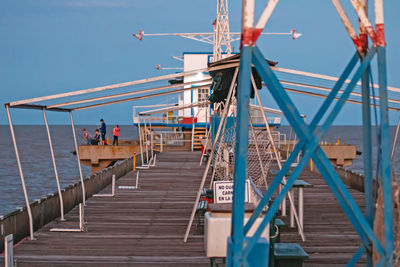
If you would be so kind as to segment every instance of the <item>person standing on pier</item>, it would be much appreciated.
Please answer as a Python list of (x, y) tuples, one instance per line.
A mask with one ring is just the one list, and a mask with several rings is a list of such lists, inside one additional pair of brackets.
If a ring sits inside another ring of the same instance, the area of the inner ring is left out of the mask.
[(92, 141), (90, 136), (84, 127), (82, 130), (84, 138), (83, 137), (84, 142), (85, 140), (87, 145), (91, 145), (91, 141)]
[(103, 119), (100, 120), (101, 124), (100, 130), (101, 134), (101, 138), (102, 144), (104, 144), (106, 140), (106, 125)]
[(114, 137), (113, 143), (113, 147), (116, 143), (118, 147), (119, 128), (118, 123), (113, 130), (112, 132)]

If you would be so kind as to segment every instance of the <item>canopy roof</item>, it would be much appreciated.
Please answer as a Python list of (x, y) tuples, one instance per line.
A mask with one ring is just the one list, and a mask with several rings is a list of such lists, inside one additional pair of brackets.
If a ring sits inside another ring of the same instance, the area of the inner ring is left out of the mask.
[[(184, 76), (207, 72), (212, 76), (216, 77), (217, 73), (229, 73), (239, 66), (240, 54), (236, 54), (232, 56), (209, 64), (208, 68), (206, 68), (143, 79), (80, 90), (27, 99), (6, 103), (4, 104), (12, 108), (35, 109), (44, 109), (52, 111), (65, 112), (87, 109), (108, 105), (175, 94), (194, 89), (203, 88), (209, 88), (213, 80), (209, 75), (199, 75), (198, 79), (190, 82), (182, 83), (167, 83), (172, 80), (181, 80)], [(325, 98), (331, 90), (338, 78), (330, 76), (296, 70), (284, 68), (276, 67), (277, 62), (267, 61), (276, 74), (287, 92)], [(388, 87), (389, 95), (389, 110), (400, 111), (400, 88)], [(351, 98), (346, 102), (361, 104), (361, 83), (359, 82), (354, 90), (351, 94)], [(263, 86), (257, 72), (253, 72), (258, 89)], [(372, 100), (376, 100), (377, 106), (379, 106), (379, 98), (376, 93), (376, 96), (371, 96)], [(218, 97), (225, 99), (224, 94), (224, 87), (223, 85), (221, 93)], [(347, 80), (344, 87), (351, 81)], [(215, 87), (213, 93), (218, 93)], [(373, 87), (377, 88), (376, 83)]]

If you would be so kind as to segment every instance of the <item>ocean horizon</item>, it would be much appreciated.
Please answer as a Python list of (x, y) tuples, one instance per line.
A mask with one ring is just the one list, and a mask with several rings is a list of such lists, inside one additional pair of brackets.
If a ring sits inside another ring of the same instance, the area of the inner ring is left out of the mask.
[[(30, 202), (57, 191), (54, 173), (45, 125), (15, 125), (14, 128), (28, 194)], [(16, 158), (8, 125), (0, 125), (0, 133), (3, 138), (0, 141), (0, 215), (4, 215), (17, 209), (25, 204)], [(78, 163), (76, 157), (72, 152), (75, 151), (71, 125), (50, 125), (51, 133), (61, 187), (64, 188), (79, 181)], [(324, 137), (322, 142), (335, 143), (339, 140), (343, 144), (352, 144), (357, 146), (357, 150), (362, 152), (348, 169), (363, 174), (362, 141), (362, 126), (345, 126), (332, 126)], [(132, 125), (121, 125), (120, 139), (138, 139), (138, 128)], [(82, 127), (86, 128), (90, 134), (94, 133), (97, 125), (75, 125), (78, 143), (83, 145)], [(396, 147), (395, 155), (393, 161), (393, 167), (396, 177), (399, 177), (400, 171), (399, 147)], [(277, 127), (278, 131), (290, 135), (290, 127), (285, 125)], [(376, 163), (377, 150), (376, 138), (373, 138), (373, 157)], [(84, 178), (91, 174), (90, 167), (82, 165)], [(113, 124), (108, 124), (107, 135), (111, 135)], [(390, 129), (392, 141), (396, 127), (391, 125)], [(373, 129), (373, 136), (376, 136), (376, 129)], [(292, 131), (292, 139), (294, 134)]]

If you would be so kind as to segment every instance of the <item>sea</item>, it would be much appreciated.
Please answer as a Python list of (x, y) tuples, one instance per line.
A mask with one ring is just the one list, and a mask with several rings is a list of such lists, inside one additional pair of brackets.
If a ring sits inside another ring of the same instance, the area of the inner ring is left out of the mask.
[[(52, 193), (56, 192), (57, 188), (54, 173), (48, 140), (45, 126), (39, 125), (18, 125), (14, 128), (24, 176), (30, 202)], [(25, 205), (21, 182), (13, 145), (8, 125), (0, 125), (0, 216), (11, 212)], [(52, 139), (61, 186), (65, 187), (79, 181), (78, 163), (76, 157), (73, 153), (75, 150), (71, 125), (50, 125)], [(352, 144), (357, 146), (357, 150), (362, 152), (348, 169), (363, 174), (362, 141), (362, 126), (332, 126), (324, 137), (322, 142), (334, 143), (338, 141), (343, 144)], [(132, 125), (120, 125), (120, 139), (138, 139), (138, 128)], [(94, 134), (96, 125), (77, 125), (76, 130), (78, 143), (83, 143), (82, 128), (86, 128), (90, 134)], [(396, 177), (400, 177), (400, 161), (399, 154), (400, 148), (396, 147), (393, 163), (393, 167)], [(277, 130), (293, 138), (294, 134), (289, 126), (280, 126)], [(373, 158), (376, 163), (377, 148), (376, 143), (377, 129), (373, 129)], [(84, 177), (88, 176), (91, 172), (90, 167), (82, 165)], [(392, 141), (395, 131), (395, 127), (390, 127)], [(111, 134), (111, 127), (108, 127), (108, 133)]]

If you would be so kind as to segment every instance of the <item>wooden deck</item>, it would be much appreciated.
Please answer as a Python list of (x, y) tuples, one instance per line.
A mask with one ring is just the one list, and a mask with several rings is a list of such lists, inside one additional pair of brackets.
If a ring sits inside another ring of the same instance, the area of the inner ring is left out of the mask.
[[(184, 244), (182, 240), (198, 187), (205, 166), (199, 166), (200, 152), (162, 152), (155, 167), (140, 171), (140, 190), (116, 189), (116, 197), (92, 197), (87, 202), (86, 212), (87, 231), (79, 233), (48, 232), (51, 227), (67, 227), (76, 228), (78, 224), (78, 212), (77, 208), (66, 215), (67, 222), (54, 221), (34, 234), (38, 240), (26, 240), (17, 245), (14, 251), (18, 266), (173, 266), (209, 266), (209, 260), (205, 255), (203, 237), (192, 231), (188, 243)], [(306, 242), (302, 242), (296, 230), (285, 227), (281, 235), (281, 242), (295, 242), (300, 244), (311, 257), (304, 266), (342, 266), (346, 264), (360, 245), (361, 241), (329, 189), (320, 175), (305, 170), (302, 175), (302, 179), (314, 185), (314, 187), (305, 189), (305, 229)], [(135, 178), (133, 172), (117, 180), (117, 186), (135, 185)], [(362, 205), (365, 195), (354, 190), (350, 190), (357, 202)], [(110, 186), (102, 192), (110, 193)], [(289, 225), (287, 216), (283, 220)]]
[[(85, 212), (85, 218), (87, 222), (87, 231), (79, 233), (63, 233), (49, 232), (49, 228), (56, 227), (67, 227), (76, 228), (78, 224), (78, 212), (76, 208), (65, 216), (68, 222), (52, 222), (36, 233), (37, 240), (27, 240), (18, 245), (14, 251), (18, 266), (125, 266), (130, 265), (141, 266), (209, 266), (209, 260), (205, 255), (203, 241), (203, 236), (191, 236), (187, 243), (183, 244), (183, 238), (198, 187), (204, 170), (204, 166), (199, 166), (200, 152), (167, 152), (159, 155), (156, 167), (140, 171), (140, 190), (116, 190), (116, 197), (93, 197), (88, 200)], [(132, 172), (117, 180), (117, 186), (135, 185), (135, 178)], [(104, 192), (110, 192), (110, 188), (106, 188)]]
[[(304, 232), (306, 240), (304, 243), (298, 234), (296, 229), (289, 228), (289, 216), (279, 218), (283, 219), (286, 224), (281, 235), (281, 242), (286, 243), (299, 243), (309, 255), (309, 260), (305, 261), (305, 266), (345, 266), (349, 261), (362, 243), (360, 238), (345, 214), (339, 205), (337, 200), (324, 180), (318, 173), (304, 170), (300, 179), (312, 184), (314, 188), (304, 188)], [(348, 189), (362, 211), (365, 207), (364, 200), (364, 193), (352, 189)], [(359, 263), (365, 265), (365, 254)], [(295, 195), (297, 204), (297, 189)]]

